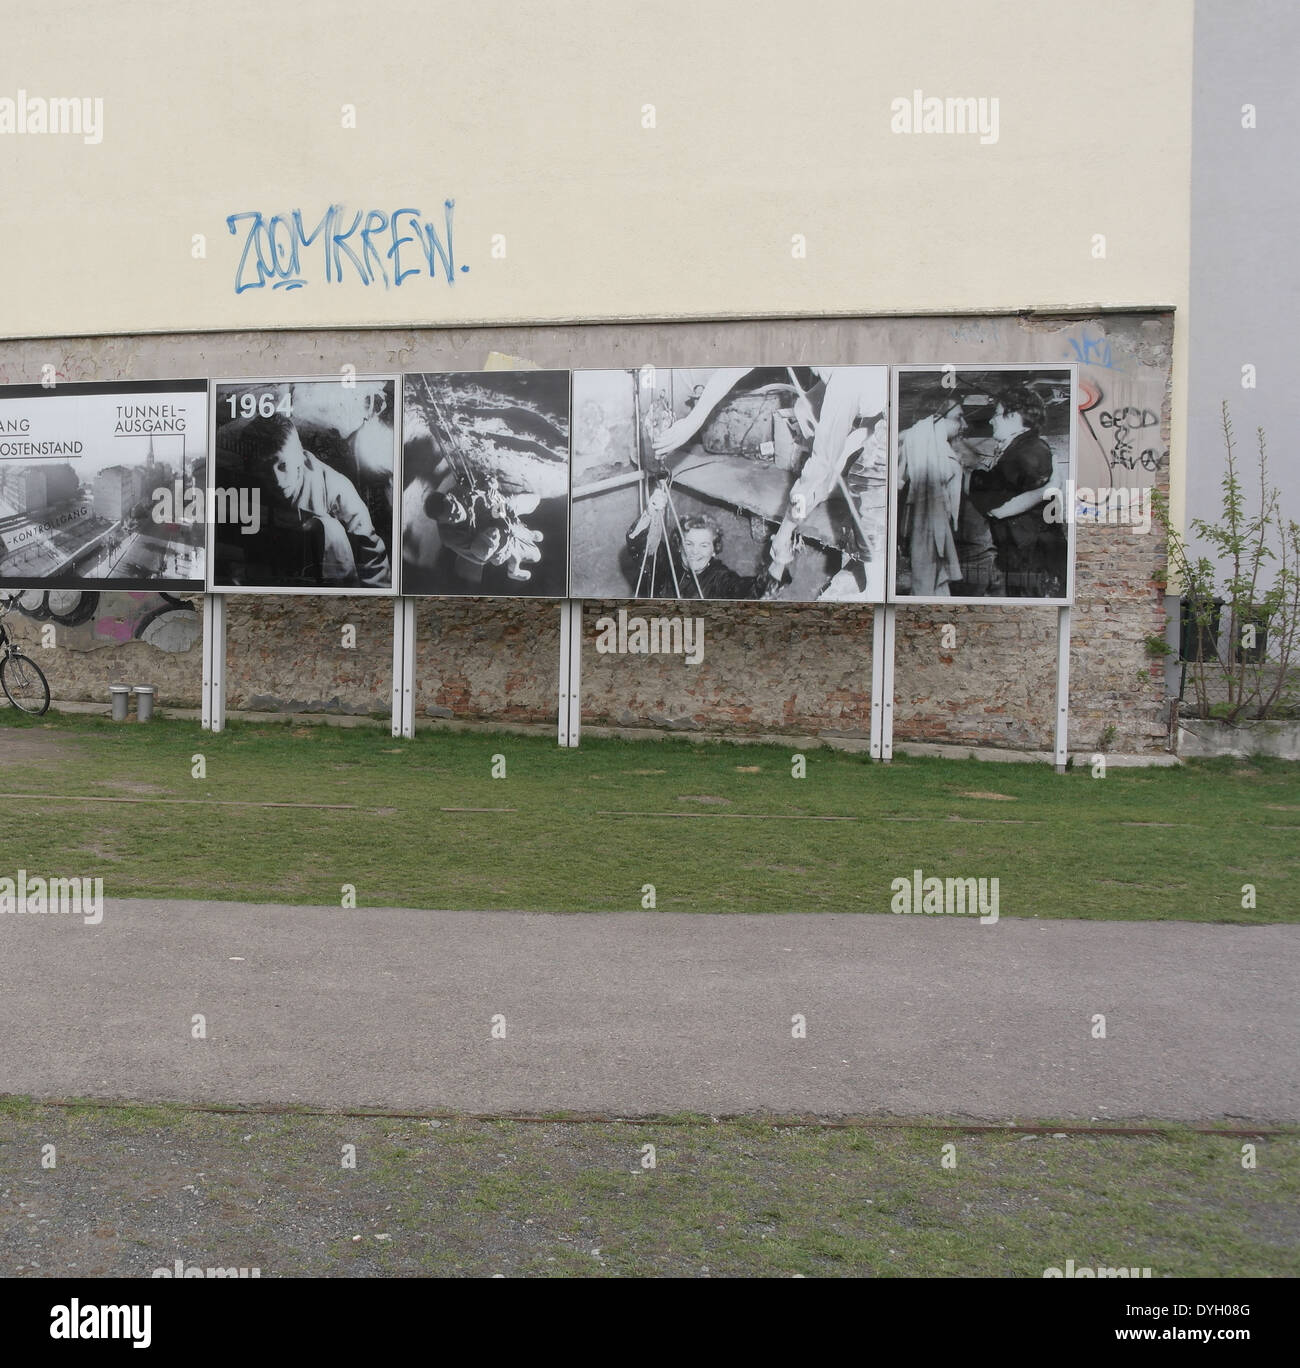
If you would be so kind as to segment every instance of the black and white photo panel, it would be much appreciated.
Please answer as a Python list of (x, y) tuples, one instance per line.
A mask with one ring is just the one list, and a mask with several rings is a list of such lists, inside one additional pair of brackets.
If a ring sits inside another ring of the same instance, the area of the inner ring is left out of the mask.
[(567, 597), (569, 530), (569, 375), (568, 371), (516, 370), (415, 374), (404, 376), (402, 536), (402, 591), (403, 595)]
[(395, 377), (349, 377), (329, 378), (217, 381), (213, 394), (214, 458), (208, 493), (209, 516), (213, 524), (211, 586), (215, 592), (390, 594), (395, 591), (397, 429)]
[(886, 588), (889, 371), (886, 366), (587, 369), (572, 373), (573, 457), (571, 593), (574, 598), (633, 598), (882, 603)]
[(894, 470), (897, 505), (894, 512), (891, 597), (899, 601), (993, 603), (1014, 600), (1064, 605), (1072, 600), (1074, 518), (1067, 493), (1073, 488), (1076, 416), (1075, 377), (1073, 366), (950, 366), (896, 367)]
[(208, 436), (207, 380), (161, 381), (0, 386), (0, 589), (29, 588), (45, 592), (90, 590), (201, 591), (205, 580), (205, 526), (202, 510)]

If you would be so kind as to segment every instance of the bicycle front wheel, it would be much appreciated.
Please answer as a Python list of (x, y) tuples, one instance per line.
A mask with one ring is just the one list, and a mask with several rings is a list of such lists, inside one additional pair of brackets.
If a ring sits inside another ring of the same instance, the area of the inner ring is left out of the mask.
[(27, 657), (19, 654), (9, 654), (0, 663), (0, 685), (14, 706), (26, 713), (36, 716), (43, 715), (49, 707), (50, 693), (48, 682), (39, 667)]

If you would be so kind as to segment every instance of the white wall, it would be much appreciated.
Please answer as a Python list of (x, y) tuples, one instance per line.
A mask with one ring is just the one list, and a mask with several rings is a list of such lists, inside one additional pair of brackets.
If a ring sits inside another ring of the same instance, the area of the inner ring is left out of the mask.
[[(1180, 471), (1192, 40), (1192, 0), (982, 0), (666, 0), (650, 7), (599, 0), (396, 0), (380, 7), (330, 0), (116, 0), (110, 4), (0, 0), (1, 96), (102, 98), (102, 138), (1, 133), (0, 251), (6, 264), (0, 336), (47, 336), (208, 329), (882, 313), (1173, 304), (1177, 309), (1173, 469)], [(234, 289), (243, 239), (227, 233), (228, 214), (300, 212), (310, 229), (333, 201), (361, 211), (416, 207), (441, 227), (443, 199), (454, 198), (455, 285), (422, 272), (397, 288), (324, 280), (320, 246), (301, 252), (301, 289)], [(997, 138), (891, 132), (891, 102), (913, 93), (998, 100)], [(206, 258), (191, 255), (194, 234), (206, 238)], [(355, 106), (356, 128), (343, 128), (343, 105)], [(504, 236), (506, 257), (492, 257), (493, 235)]]

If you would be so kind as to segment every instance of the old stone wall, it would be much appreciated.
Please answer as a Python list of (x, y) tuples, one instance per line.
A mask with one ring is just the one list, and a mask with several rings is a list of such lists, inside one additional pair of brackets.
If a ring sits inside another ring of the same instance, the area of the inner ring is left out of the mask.
[[(48, 362), (67, 380), (202, 376), (331, 374), (347, 363), (362, 371), (479, 368), (494, 349), (556, 367), (795, 362), (1079, 362), (1083, 399), (1096, 418), (1112, 402), (1158, 413), (1160, 426), (1143, 435), (1145, 464), (1112, 442), (1113, 424), (1080, 421), (1079, 482), (1090, 486), (1154, 484), (1167, 488), (1171, 314), (1152, 312), (1087, 316), (882, 319), (578, 326), (561, 328), (234, 334), (0, 342), (0, 383), (35, 380)], [(584, 612), (583, 718), (587, 722), (686, 730), (867, 736), (870, 723), (871, 609), (853, 606), (703, 605), (705, 658), (693, 667), (677, 656), (605, 656), (594, 651), (595, 621), (618, 604), (587, 603)], [(898, 609), (895, 721), (895, 738), (1047, 749), (1055, 720), (1056, 609), (1003, 606)], [(1139, 751), (1160, 748), (1165, 731), (1163, 667), (1147, 653), (1147, 638), (1164, 636), (1164, 538), (1121, 526), (1084, 524), (1077, 528), (1076, 603), (1073, 614), (1071, 747)], [(227, 698), (230, 708), (387, 714), (390, 704), (393, 604), (380, 598), (229, 597)], [(558, 678), (559, 610), (552, 602), (441, 599), (418, 601), (417, 715), (485, 720), (554, 721)], [(40, 625), (15, 616), (9, 619), (46, 670), (56, 699), (105, 701), (110, 682), (152, 683), (162, 705), (199, 705), (201, 647), (172, 655), (138, 640), (91, 651), (40, 648)], [(355, 628), (355, 646), (343, 645), (348, 624)]]

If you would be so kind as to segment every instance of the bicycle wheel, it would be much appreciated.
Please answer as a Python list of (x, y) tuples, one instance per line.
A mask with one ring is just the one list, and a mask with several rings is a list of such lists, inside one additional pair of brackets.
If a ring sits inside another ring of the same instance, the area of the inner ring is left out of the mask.
[(42, 671), (34, 662), (24, 655), (13, 653), (6, 656), (0, 663), (0, 685), (14, 706), (26, 713), (36, 716), (43, 715), (49, 707), (50, 693), (48, 682)]

